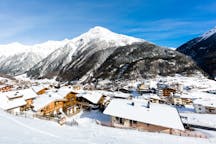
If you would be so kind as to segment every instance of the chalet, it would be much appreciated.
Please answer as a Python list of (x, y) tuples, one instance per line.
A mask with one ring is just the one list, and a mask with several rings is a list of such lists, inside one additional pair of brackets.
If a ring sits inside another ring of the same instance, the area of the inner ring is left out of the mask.
[(101, 93), (89, 91), (86, 91), (77, 95), (77, 99), (78, 103), (82, 108), (87, 109), (93, 109), (101, 107), (99, 106), (102, 105), (104, 101), (104, 97)]
[(113, 127), (126, 128), (132, 128), (141, 130), (145, 131), (170, 133), (174, 130), (178, 130), (183, 131), (185, 130), (180, 118), (180, 117), (177, 111), (174, 107), (167, 105), (161, 104), (151, 103), (148, 101), (135, 101), (127, 100), (113, 99), (107, 107), (103, 113), (111, 116), (111, 124)]
[(73, 89), (72, 91), (71, 88), (65, 87), (63, 88), (61, 88), (56, 92), (66, 100), (63, 105), (63, 112), (67, 115), (73, 115), (79, 112), (80, 112), (81, 109), (80, 108), (77, 104), (77, 94), (81, 92), (76, 91), (76, 93)]
[(193, 101), (193, 105), (196, 112), (199, 113), (203, 113), (216, 114), (216, 99), (214, 98), (208, 98), (204, 99), (197, 99)]
[(76, 90), (81, 90), (82, 88), (82, 86), (80, 85), (73, 85), (73, 89)]
[(163, 96), (168, 97), (175, 93), (176, 93), (176, 89), (170, 88), (164, 88), (163, 91)]
[(164, 103), (162, 99), (158, 96), (154, 94), (144, 94), (140, 97), (142, 97), (147, 100), (148, 100), (152, 103)]
[(56, 93), (52, 92), (48, 92), (46, 93), (41, 95), (36, 99), (33, 101), (33, 110), (37, 112), (38, 115), (47, 116), (54, 116), (63, 111), (64, 102), (67, 101), (67, 100), (63, 98), (63, 97)]
[(108, 94), (106, 95), (112, 98), (125, 99), (130, 99), (131, 98), (131, 94), (127, 93), (125, 93), (117, 91), (117, 92), (106, 93)]
[(11, 90), (13, 87), (13, 85), (4, 85), (0, 87), (0, 92), (6, 92), (11, 91)]
[(26, 105), (26, 101), (23, 99), (22, 95), (21, 95), (18, 93), (13, 91), (13, 92), (0, 93), (0, 108), (6, 111), (13, 113), (19, 113), (21, 110), (22, 106), (25, 106)]
[(39, 115), (48, 116), (55, 116), (59, 114), (60, 113), (64, 113), (67, 115), (73, 115), (79, 112), (80, 112), (80, 108), (78, 104), (77, 103), (77, 96), (78, 92), (74, 92), (71, 88), (65, 87), (63, 87), (56, 90), (50, 90), (48, 91), (44, 94), (40, 95), (34, 102), (34, 109)]
[(150, 88), (150, 84), (144, 83), (140, 84), (138, 86), (138, 91), (148, 91)]
[(175, 94), (171, 96), (170, 99), (171, 103), (175, 105), (192, 105), (193, 104), (193, 100), (191, 96), (184, 94)]
[(26, 102), (26, 106), (25, 104), (22, 108), (22, 110), (28, 110), (33, 108), (33, 101), (38, 95), (32, 90), (34, 89), (28, 88), (30, 89), (26, 89), (18, 91), (21, 95), (22, 93), (23, 98)]
[(43, 95), (41, 94), (47, 93), (45, 92), (50, 89), (49, 88), (48, 86), (33, 86), (32, 89), (39, 95)]

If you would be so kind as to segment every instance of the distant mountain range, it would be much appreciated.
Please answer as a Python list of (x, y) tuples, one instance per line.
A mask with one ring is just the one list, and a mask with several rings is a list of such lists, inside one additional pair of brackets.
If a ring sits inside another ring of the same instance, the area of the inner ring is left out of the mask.
[[(41, 44), (30, 46), (25, 46), (18, 43), (15, 43), (7, 45), (0, 45), (0, 73), (3, 73), (13, 75), (17, 75), (25, 73), (32, 78), (53, 78), (57, 77), (58, 80), (65, 81), (77, 80), (88, 81), (93, 81), (97, 79), (102, 79), (119, 80), (141, 78), (148, 78), (160, 75), (164, 76), (177, 74), (176, 73), (185, 75), (196, 74), (201, 71), (191, 59), (183, 54), (171, 49), (161, 47), (144, 40), (115, 33), (105, 28), (97, 26), (91, 29), (87, 32), (71, 40), (55, 41), (51, 41)], [(9, 50), (4, 53), (4, 49)]]
[(40, 44), (32, 45), (23, 45), (19, 43), (13, 43), (5, 45), (0, 45), (0, 73), (3, 73), (13, 75), (17, 75), (25, 73), (27, 71), (50, 54), (50, 53), (59, 48), (64, 46), (69, 40), (66, 39), (62, 41), (50, 41)]
[(178, 51), (187, 55), (191, 57), (198, 65), (201, 68), (207, 73), (209, 74), (209, 76), (213, 78), (216, 77), (216, 27), (214, 28), (200, 36), (189, 41), (177, 48), (177, 52)]

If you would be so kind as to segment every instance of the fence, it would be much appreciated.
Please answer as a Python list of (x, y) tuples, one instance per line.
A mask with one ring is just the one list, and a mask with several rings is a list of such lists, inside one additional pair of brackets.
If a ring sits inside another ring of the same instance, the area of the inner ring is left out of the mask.
[[(59, 125), (61, 120), (61, 119), (56, 117), (44, 116), (33, 113), (21, 112), (14, 112), (8, 111), (9, 114), (20, 117), (32, 119), (37, 118), (43, 120), (53, 121), (59, 123)], [(77, 126), (78, 124), (78, 122), (73, 119), (72, 121), (65, 121), (63, 124), (67, 125), (68, 126)], [(61, 124), (62, 126), (62, 122)]]

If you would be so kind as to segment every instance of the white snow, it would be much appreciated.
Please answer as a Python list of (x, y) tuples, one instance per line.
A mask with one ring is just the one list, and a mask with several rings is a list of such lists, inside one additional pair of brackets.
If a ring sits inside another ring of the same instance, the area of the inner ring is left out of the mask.
[[(102, 27), (97, 26), (79, 36), (74, 38), (68, 42), (65, 46), (58, 49), (57, 49), (47, 57), (44, 59), (33, 68), (34, 69), (39, 71), (39, 76), (43, 76), (48, 73), (51, 72), (57, 68), (60, 69), (67, 64), (71, 62), (74, 57), (79, 56), (81, 57), (79, 57), (75, 59), (76, 64), (79, 65), (85, 61), (86, 57), (100, 50), (109, 48), (117, 46), (123, 46), (131, 44), (135, 42), (144, 42), (145, 40), (140, 39), (115, 33), (107, 29)], [(88, 53), (84, 55), (81, 56), (80, 55), (83, 51), (87, 50), (88, 49), (89, 49)], [(101, 59), (100, 62), (102, 65), (103, 62), (106, 58), (105, 54)], [(93, 69), (95, 69), (100, 66), (100, 64), (99, 64)], [(88, 74), (92, 74), (92, 71), (89, 71)], [(82, 78), (85, 79), (85, 77)]]
[(94, 104), (98, 104), (99, 100), (101, 99), (103, 95), (99, 93), (91, 91), (86, 91), (83, 93), (77, 94), (77, 97), (82, 97), (86, 99)]
[(201, 36), (201, 40), (205, 40), (211, 36), (216, 33), (216, 27), (214, 27), (214, 28), (210, 30), (202, 35)]
[(30, 88), (28, 89), (19, 90), (18, 92), (23, 95), (24, 100), (33, 99), (37, 97), (37, 94), (33, 91), (34, 90)]
[(50, 103), (58, 100), (64, 100), (64, 97), (56, 93), (52, 92), (48, 92), (44, 94), (38, 96), (38, 98), (34, 100), (33, 104), (34, 108), (34, 110), (38, 111), (39, 110)]
[(77, 120), (80, 125), (72, 127), (66, 126), (60, 126), (56, 123), (48, 121), (41, 120), (35, 119), (27, 119), (19, 117), (15, 117), (8, 114), (0, 110), (0, 128), (1, 126), (0, 135), (0, 144), (15, 144), (13, 143), (21, 144), (51, 144), (49, 143), (56, 144), (68, 143), (85, 144), (87, 143), (92, 144), (102, 144), (100, 143), (109, 144), (129, 144), (133, 143), (140, 144), (174, 144), (214, 144), (216, 141), (215, 137), (216, 133), (215, 132), (205, 131), (205, 133), (210, 134), (214, 136), (209, 139), (204, 139), (189, 137), (183, 137), (159, 133), (140, 132), (135, 130), (125, 130), (119, 129), (100, 126), (94, 123), (94, 117), (88, 117), (93, 115), (95, 113), (90, 113), (90, 115), (84, 114), (80, 116)]
[(60, 41), (48, 41), (40, 44), (30, 45), (26, 45), (16, 42), (3, 45), (0, 45), (0, 54), (4, 56), (10, 56), (21, 53), (26, 53), (31, 51), (32, 52), (38, 53), (42, 55), (44, 57), (48, 55), (56, 49), (60, 47), (62, 47), (67, 43), (70, 41), (67, 39), (64, 40)]
[(26, 105), (26, 101), (22, 98), (17, 98), (10, 100), (8, 99), (7, 95), (3, 94), (5, 93), (0, 93), (0, 108), (4, 110), (7, 110), (15, 108)]
[(208, 107), (215, 107), (216, 109), (216, 98), (212, 97), (213, 98), (207, 98), (197, 99), (193, 101), (194, 104), (201, 105)]
[[(150, 108), (147, 108), (147, 101), (135, 101), (127, 100), (113, 99), (105, 110), (104, 113), (105, 114), (122, 118), (127, 118), (125, 119), (133, 120), (145, 123), (166, 127), (175, 129), (184, 130), (184, 128), (178, 113), (176, 109), (173, 107), (167, 105), (152, 103), (150, 104)], [(134, 106), (133, 107), (132, 102), (134, 102)], [(167, 115), (163, 115), (166, 114), (167, 112)]]
[(184, 119), (183, 117), (182, 121), (186, 123), (195, 125), (199, 125), (207, 127), (211, 127), (216, 128), (216, 115), (214, 114), (204, 114), (190, 113), (186, 112), (188, 113), (180, 113), (181, 116), (187, 117), (187, 119)]

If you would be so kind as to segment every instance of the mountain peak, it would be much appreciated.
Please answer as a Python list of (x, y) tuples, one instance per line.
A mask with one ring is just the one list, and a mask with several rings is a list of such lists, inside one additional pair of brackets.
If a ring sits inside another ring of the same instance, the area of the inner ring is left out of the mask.
[(216, 25), (214, 28), (208, 31), (202, 35), (201, 36), (202, 40), (205, 40), (211, 36), (216, 33)]
[(112, 32), (106, 28), (100, 26), (96, 26), (92, 28), (87, 32), (94, 33), (108, 32)]

